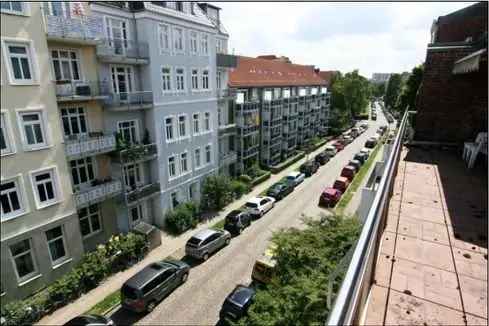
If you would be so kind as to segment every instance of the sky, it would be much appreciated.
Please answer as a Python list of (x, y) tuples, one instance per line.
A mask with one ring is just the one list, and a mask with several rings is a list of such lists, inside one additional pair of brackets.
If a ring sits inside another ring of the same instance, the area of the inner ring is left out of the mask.
[(306, 2), (211, 2), (221, 8), (221, 19), (230, 36), (229, 43), (230, 52), (238, 55), (255, 56), (265, 54), (283, 55), (289, 57), (293, 63), (314, 65), (322, 70), (339, 70), (346, 73), (357, 68), (361, 74), (369, 79), (374, 72), (397, 72), (410, 71), (414, 66), (422, 63), (426, 55), (426, 47), (430, 40), (430, 29), (434, 19), (470, 5), (471, 2)]

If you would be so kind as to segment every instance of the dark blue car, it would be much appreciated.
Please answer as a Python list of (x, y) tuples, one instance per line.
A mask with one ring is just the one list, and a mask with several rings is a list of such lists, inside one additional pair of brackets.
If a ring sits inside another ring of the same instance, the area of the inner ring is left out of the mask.
[(255, 290), (253, 288), (242, 285), (237, 285), (233, 291), (228, 296), (225, 300), (221, 309), (220, 314), (220, 319), (224, 321), (225, 319), (229, 319), (235, 321), (246, 315), (247, 312), (254, 299), (255, 294)]

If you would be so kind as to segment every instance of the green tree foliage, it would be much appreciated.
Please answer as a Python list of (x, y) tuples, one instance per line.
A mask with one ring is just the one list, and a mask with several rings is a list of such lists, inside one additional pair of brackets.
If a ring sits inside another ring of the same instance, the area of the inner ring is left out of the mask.
[(419, 65), (414, 67), (411, 72), (402, 88), (401, 92), (398, 98), (394, 109), (400, 113), (404, 112), (407, 108), (414, 109), (416, 104), (415, 104), (417, 93), (423, 78), (424, 65)]
[(221, 209), (231, 201), (233, 197), (231, 179), (224, 175), (211, 175), (205, 179), (202, 186), (201, 199), (201, 205), (204, 210), (212, 210), (217, 211)]
[(387, 86), (386, 92), (384, 98), (385, 105), (388, 110), (393, 110), (395, 106), (402, 87), (402, 78), (400, 74), (392, 74), (389, 79)]
[[(275, 258), (277, 271), (270, 284), (258, 288), (255, 302), (250, 308), (249, 315), (238, 323), (244, 325), (301, 325), (324, 324), (329, 312), (327, 308), (327, 298), (329, 277), (335, 269), (337, 265), (354, 244), (360, 233), (361, 225), (356, 219), (333, 216), (331, 217), (323, 217), (320, 221), (308, 219), (304, 221), (308, 227), (303, 230), (293, 229), (283, 230), (274, 234), (272, 241), (277, 245)], [(337, 292), (342, 278), (338, 277), (333, 288)]]
[(386, 88), (386, 83), (371, 83), (371, 87), (372, 97), (375, 98), (383, 98), (385, 94)]
[(197, 205), (192, 202), (188, 202), (179, 205), (172, 210), (166, 213), (165, 219), (166, 227), (169, 232), (173, 234), (180, 234), (189, 229), (196, 227), (199, 221), (200, 212)]

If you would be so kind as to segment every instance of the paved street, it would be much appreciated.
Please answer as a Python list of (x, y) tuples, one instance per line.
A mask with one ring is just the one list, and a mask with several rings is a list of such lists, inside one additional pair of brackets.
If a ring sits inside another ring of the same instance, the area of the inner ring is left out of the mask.
[(218, 321), (218, 315), (222, 302), (237, 283), (249, 284), (251, 275), (252, 267), (257, 257), (264, 251), (273, 232), (283, 228), (301, 226), (301, 216), (316, 216), (322, 212), (327, 214), (327, 210), (317, 207), (318, 197), (322, 189), (327, 185), (331, 185), (340, 172), (344, 164), (358, 151), (363, 147), (366, 139), (375, 133), (377, 126), (386, 123), (384, 117), (379, 114), (378, 120), (372, 123), (369, 129), (318, 171), (312, 178), (308, 178), (291, 194), (283, 200), (277, 203), (273, 209), (263, 217), (255, 222), (238, 237), (234, 238), (229, 246), (215, 254), (206, 262), (199, 264), (195, 262), (187, 282), (162, 301), (150, 315), (137, 315), (120, 309), (111, 316), (117, 324), (126, 324), (130, 323), (147, 324), (214, 324)]

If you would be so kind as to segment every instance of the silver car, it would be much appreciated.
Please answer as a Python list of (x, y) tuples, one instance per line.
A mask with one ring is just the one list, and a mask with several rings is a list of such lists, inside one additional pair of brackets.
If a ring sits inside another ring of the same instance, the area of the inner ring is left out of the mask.
[(185, 251), (186, 255), (198, 259), (207, 260), (209, 256), (223, 247), (229, 244), (231, 239), (231, 235), (228, 231), (220, 230), (207, 229), (201, 231), (197, 233), (188, 240), (186, 244)]

